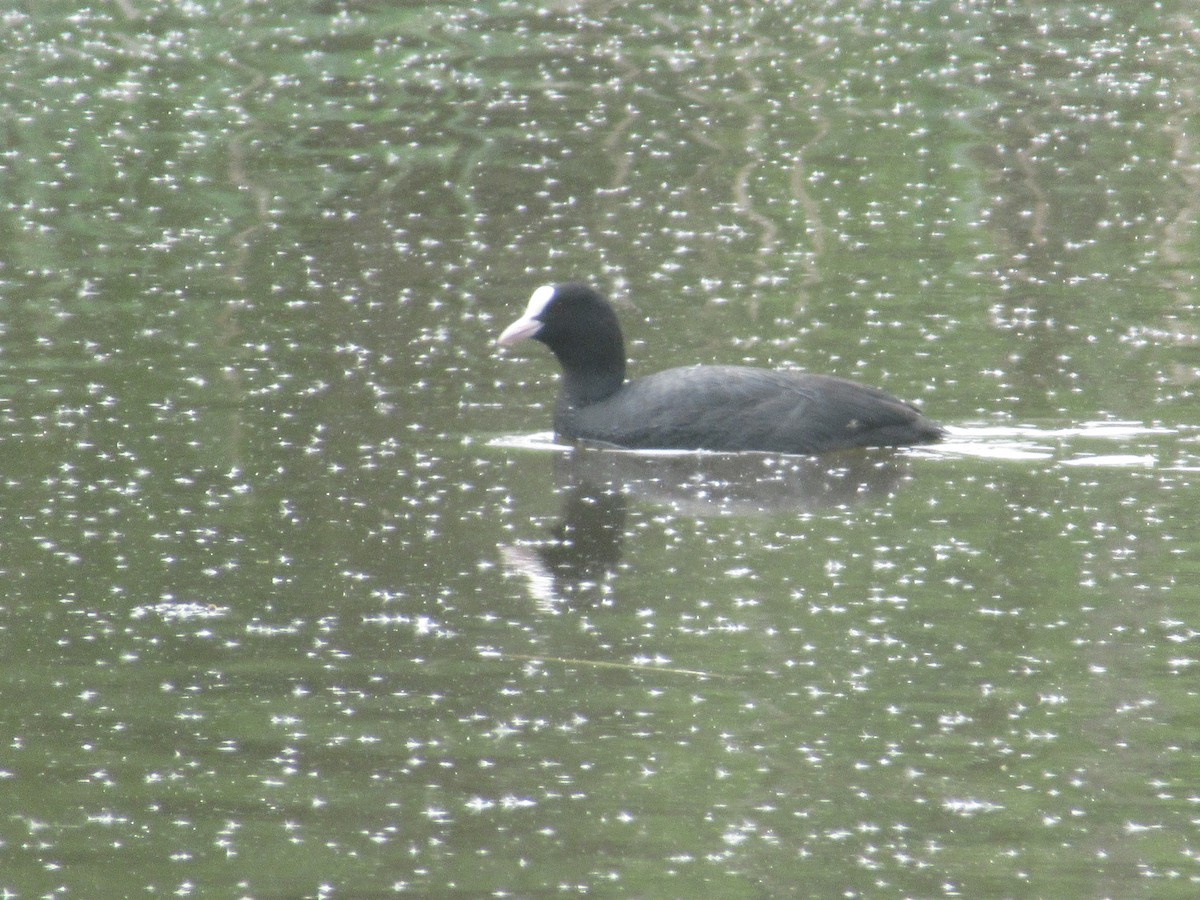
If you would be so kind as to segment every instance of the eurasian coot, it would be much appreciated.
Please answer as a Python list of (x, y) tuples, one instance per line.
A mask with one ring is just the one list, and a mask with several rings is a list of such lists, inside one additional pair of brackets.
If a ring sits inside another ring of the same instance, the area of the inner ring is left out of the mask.
[(810, 454), (857, 447), (904, 446), (938, 441), (945, 431), (912, 406), (880, 390), (835, 377), (728, 365), (698, 365), (673, 369), (625, 382), (626, 359), (619, 323), (611, 304), (585, 284), (570, 283), (536, 289), (521, 317), (502, 332), (496, 342), (507, 345), (528, 337), (544, 343), (556, 356), (564, 372), (553, 418), (555, 434), (561, 439), (592, 441), (625, 448), (776, 452)]

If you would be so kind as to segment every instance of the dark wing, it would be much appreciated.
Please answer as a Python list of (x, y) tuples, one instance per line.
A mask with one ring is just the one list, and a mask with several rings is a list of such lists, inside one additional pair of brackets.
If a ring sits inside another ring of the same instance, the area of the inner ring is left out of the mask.
[(833, 377), (732, 366), (699, 366), (670, 370), (629, 382), (611, 398), (576, 411), (571, 437), (596, 440), (631, 448), (745, 450), (796, 453), (815, 453), (852, 447), (904, 445), (938, 440), (942, 430), (911, 406), (878, 389)]

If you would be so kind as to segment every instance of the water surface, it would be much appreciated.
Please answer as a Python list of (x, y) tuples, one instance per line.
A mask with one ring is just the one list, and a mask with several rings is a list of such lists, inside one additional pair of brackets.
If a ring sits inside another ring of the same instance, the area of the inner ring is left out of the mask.
[[(45, 3), (4, 15), (0, 244), (1, 731), (0, 889), (11, 895), (323, 897), (397, 894), (719, 896), (1193, 896), (1196, 890), (1197, 526), (1196, 148), (1197, 40), (1186, 4), (995, 5), (887, 4), (519, 4), (141, 4)], [(952, 432), (941, 447), (821, 459), (568, 451), (547, 440), (556, 367), (537, 344), (498, 353), (491, 341), (540, 283), (584, 277), (618, 301), (636, 374), (695, 361), (798, 367), (865, 380), (920, 403)]]

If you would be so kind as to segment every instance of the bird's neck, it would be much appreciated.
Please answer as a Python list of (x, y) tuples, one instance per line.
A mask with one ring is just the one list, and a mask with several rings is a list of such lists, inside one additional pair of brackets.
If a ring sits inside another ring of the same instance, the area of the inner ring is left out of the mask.
[(616, 393), (621, 387), (624, 381), (624, 365), (615, 368), (610, 365), (602, 368), (573, 368), (563, 372), (559, 401), (576, 408), (581, 408), (606, 399)]

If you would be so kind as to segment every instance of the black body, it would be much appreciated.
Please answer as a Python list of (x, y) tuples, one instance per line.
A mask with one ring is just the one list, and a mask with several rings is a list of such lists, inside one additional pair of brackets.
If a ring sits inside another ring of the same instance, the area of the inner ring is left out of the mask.
[(554, 428), (558, 438), (598, 442), (626, 448), (773, 452), (811, 454), (858, 447), (904, 446), (938, 441), (945, 431), (914, 407), (876, 388), (829, 376), (726, 365), (701, 365), (672, 369), (626, 382), (623, 339), (615, 313), (607, 301), (586, 285), (568, 284), (536, 292), (525, 314), (499, 337), (504, 344), (529, 336), (545, 344), (557, 357), (564, 373), (554, 416)]

